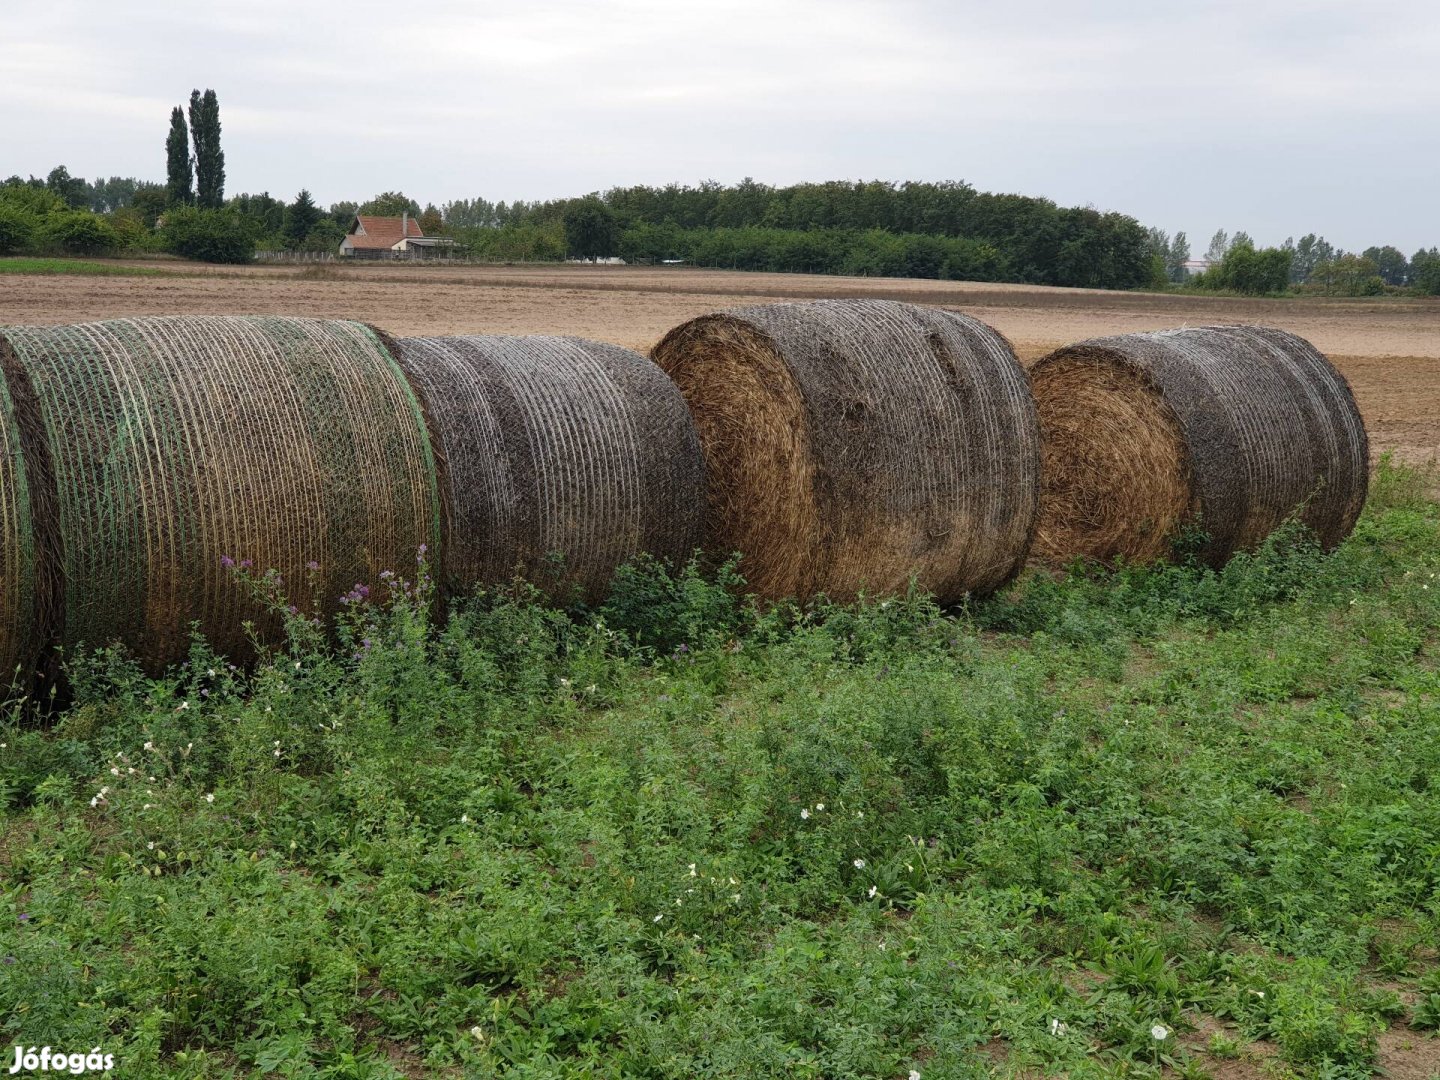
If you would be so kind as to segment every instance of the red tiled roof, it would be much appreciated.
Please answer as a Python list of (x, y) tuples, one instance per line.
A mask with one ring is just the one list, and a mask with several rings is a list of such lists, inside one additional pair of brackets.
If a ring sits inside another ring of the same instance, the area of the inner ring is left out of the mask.
[[(411, 216), (407, 220), (400, 217), (385, 217), (365, 215), (357, 215), (357, 219), (364, 232), (364, 236), (353, 232), (348, 237), (353, 248), (368, 249), (390, 250), (403, 239), (412, 238), (423, 238), (424, 234), (415, 217)], [(402, 224), (408, 227), (402, 234)]]

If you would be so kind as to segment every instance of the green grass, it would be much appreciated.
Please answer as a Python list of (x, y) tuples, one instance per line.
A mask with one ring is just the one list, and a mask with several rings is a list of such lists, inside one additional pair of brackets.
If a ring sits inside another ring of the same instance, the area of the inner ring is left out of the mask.
[(172, 273), (162, 268), (133, 266), (70, 258), (0, 257), (0, 274), (115, 276), (166, 276)]
[[(1031, 578), (965, 612), (942, 613), (921, 596), (802, 612), (750, 610), (713, 579), (632, 568), (601, 612), (559, 612), (512, 593), (481, 598), (437, 627), (406, 594), (353, 607), (332, 650), (302, 618), (291, 619), (292, 645), (245, 678), (197, 644), (189, 665), (156, 682), (109, 653), (76, 665), (77, 701), (48, 732), (9, 722), (0, 737), (0, 1044), (114, 1052), (121, 1076), (591, 1076), (978, 1077), (992, 1072), (1199, 1078), (1261, 1039), (1274, 1049), (1276, 1076), (1369, 1076), (1385, 1026), (1440, 1024), (1440, 738), (1440, 512), (1419, 475), (1385, 467), (1354, 537), (1326, 558), (1291, 531), (1218, 573), (1183, 567)], [(1222, 1037), (1195, 1032), (1204, 1017), (1228, 1025)]]

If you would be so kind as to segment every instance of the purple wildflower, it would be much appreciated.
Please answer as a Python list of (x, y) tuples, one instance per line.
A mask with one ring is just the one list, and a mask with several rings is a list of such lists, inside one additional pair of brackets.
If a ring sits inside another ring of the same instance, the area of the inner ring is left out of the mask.
[(7, 965), (13, 965), (16, 961), (15, 956), (6, 956), (0, 961)]
[(243, 569), (249, 569), (253, 568), (253, 560), (247, 558), (240, 561), (239, 566)]
[(320, 569), (320, 564), (313, 560), (306, 563), (306, 569), (311, 572), (318, 572)]
[(235, 561), (229, 555), (223, 555), (220, 560), (221, 567), (225, 569), (232, 569), (235, 565)]
[(19, 914), (18, 919), (19, 922), (28, 922), (30, 919), (30, 914), (23, 912)]
[(298, 607), (294, 605), (290, 605), (287, 609), (288, 614), (292, 616), (298, 615), (299, 611)]

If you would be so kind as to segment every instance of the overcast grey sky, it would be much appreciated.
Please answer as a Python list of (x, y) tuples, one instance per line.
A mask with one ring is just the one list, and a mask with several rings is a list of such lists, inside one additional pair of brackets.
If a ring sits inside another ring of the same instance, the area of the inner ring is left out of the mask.
[(1198, 255), (1216, 227), (1247, 230), (1263, 245), (1315, 230), (1349, 250), (1393, 242), (1407, 253), (1440, 242), (1440, 9), (1436, 0), (1020, 0), (1004, 3), (849, 0), (423, 0), (410, 4), (349, 0), (188, 0), (0, 0), (0, 175), (43, 173), (62, 161), (75, 174), (163, 178), (168, 112), (196, 86), (219, 95), (229, 194), (265, 190), (288, 199), (305, 186), (323, 203), (395, 189), (438, 204), (453, 198), (548, 198), (633, 183), (736, 181), (747, 175), (772, 184), (838, 178), (963, 179), (984, 190), (1014, 191), (1131, 213), (1147, 225), (1186, 230)]

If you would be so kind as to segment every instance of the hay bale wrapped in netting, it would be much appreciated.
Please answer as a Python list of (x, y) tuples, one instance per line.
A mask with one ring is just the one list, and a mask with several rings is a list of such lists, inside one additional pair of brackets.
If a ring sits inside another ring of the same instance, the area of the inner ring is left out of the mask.
[(1037, 558), (1060, 564), (1078, 557), (1142, 562), (1170, 556), (1178, 534), (1193, 528), (1204, 535), (1199, 557), (1216, 566), (1238, 550), (1253, 549), (1293, 513), (1314, 532), (1324, 548), (1332, 547), (1349, 534), (1365, 502), (1368, 479), (1368, 443), (1363, 423), (1346, 380), (1311, 344), (1289, 333), (1265, 327), (1225, 326), (1174, 330), (1097, 339), (1062, 348), (1039, 361), (1030, 371), (1043, 438), (1043, 488), (1035, 551)]
[(315, 601), (331, 611), (343, 592), (383, 570), (413, 568), (418, 548), (438, 541), (438, 491), (428, 437), (418, 403), (379, 334), (361, 323), (288, 318), (164, 317), (65, 326), (4, 328), (0, 334), (33, 387), (33, 405), (49, 462), (60, 587), (52, 634), (66, 646), (124, 643), (152, 669), (186, 654), (192, 620), (217, 648), (234, 656), (248, 655), (242, 621), (253, 617), (263, 635), (278, 630), (221, 564), (222, 557), (253, 560), (255, 571), (280, 570), (287, 595), (304, 611)]
[(502, 583), (522, 573), (558, 596), (576, 589), (585, 600), (599, 599), (620, 565), (642, 551), (676, 564), (692, 554), (699, 541), (703, 463), (692, 421), (677, 390), (652, 362), (619, 346), (568, 337), (473, 336), (398, 340), (398, 357), (424, 405), (444, 478), (446, 581), (454, 589)]
[(912, 574), (943, 603), (1003, 585), (1026, 559), (1038, 496), (1038, 433), (1026, 378), (1008, 342), (990, 327), (961, 314), (875, 299), (765, 305), (704, 316), (674, 329), (656, 346), (652, 356), (679, 386), (695, 418), (708, 467), (706, 548), (717, 554), (742, 552), (741, 570), (756, 593), (769, 598), (827, 596), (836, 599), (904, 591)]
[(9, 687), (23, 693), (33, 680), (33, 667), (41, 652), (45, 622), (41, 610), (54, 604), (46, 584), (41, 545), (36, 532), (36, 511), (31, 469), (27, 464), (27, 449), (35, 456), (35, 424), (24, 424), (25, 417), (34, 417), (28, 382), (11, 349), (0, 339), (0, 450), (0, 698)]

